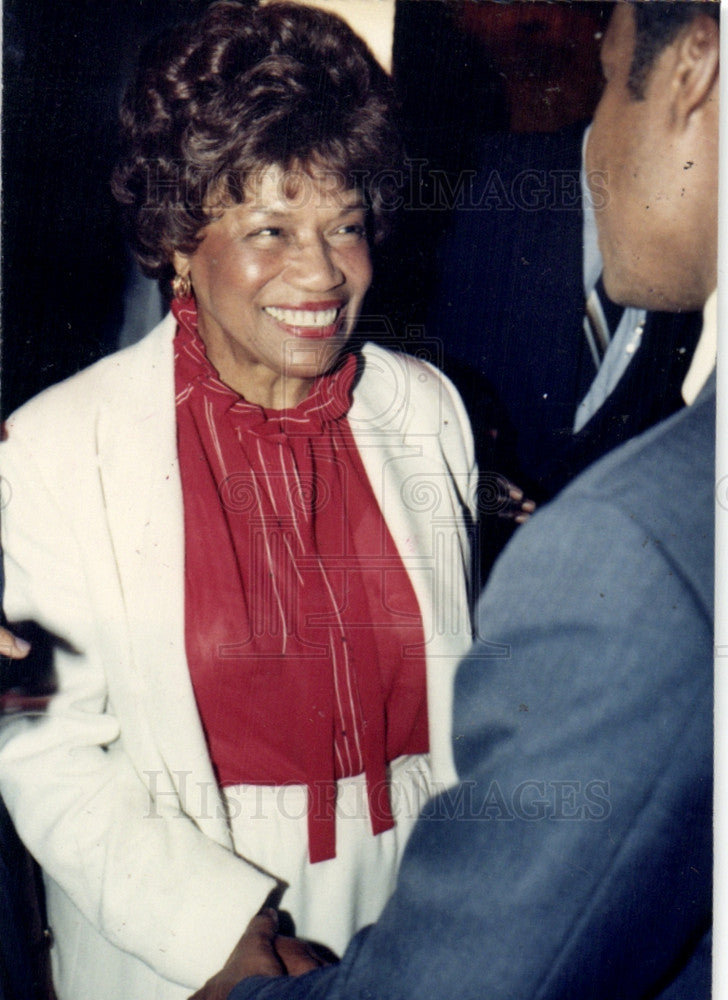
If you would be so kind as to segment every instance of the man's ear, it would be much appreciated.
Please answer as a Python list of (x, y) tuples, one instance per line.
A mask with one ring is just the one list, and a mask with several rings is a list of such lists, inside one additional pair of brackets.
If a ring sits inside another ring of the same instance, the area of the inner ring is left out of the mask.
[(676, 58), (672, 80), (674, 94), (673, 103), (673, 111), (679, 124), (686, 125), (694, 112), (702, 107), (718, 84), (720, 40), (718, 22), (707, 14), (698, 14), (686, 27), (678, 38)]

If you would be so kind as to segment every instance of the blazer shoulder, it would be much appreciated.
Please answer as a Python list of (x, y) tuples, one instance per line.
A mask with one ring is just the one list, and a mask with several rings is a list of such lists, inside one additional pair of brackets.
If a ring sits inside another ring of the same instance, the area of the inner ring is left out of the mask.
[(24, 404), (5, 421), (5, 437), (11, 439), (16, 435), (52, 440), (56, 436), (68, 437), (94, 422), (96, 414), (118, 405), (120, 414), (131, 410), (148, 396), (152, 383), (169, 381), (172, 371), (172, 341), (176, 327), (171, 313), (139, 342), (105, 357), (67, 379), (46, 389)]
[(450, 379), (432, 363), (405, 353), (388, 349), (372, 343), (366, 343), (361, 351), (363, 364), (360, 378), (355, 388), (351, 415), (355, 420), (367, 412), (375, 418), (380, 429), (396, 430), (438, 434), (454, 424), (470, 433), (470, 425), (461, 397)]

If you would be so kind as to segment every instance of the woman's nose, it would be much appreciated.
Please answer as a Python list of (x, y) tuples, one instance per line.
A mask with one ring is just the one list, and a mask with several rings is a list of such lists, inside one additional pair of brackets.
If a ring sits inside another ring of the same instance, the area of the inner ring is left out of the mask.
[(299, 243), (292, 251), (291, 272), (298, 284), (313, 290), (328, 290), (339, 286), (344, 283), (345, 279), (343, 272), (336, 262), (331, 248), (324, 239), (318, 238)]

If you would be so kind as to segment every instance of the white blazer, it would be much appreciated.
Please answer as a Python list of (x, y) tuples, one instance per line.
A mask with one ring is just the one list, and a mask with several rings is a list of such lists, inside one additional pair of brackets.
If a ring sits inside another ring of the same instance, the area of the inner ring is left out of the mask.
[[(183, 510), (177, 458), (172, 341), (176, 325), (170, 315), (141, 342), (107, 358), (32, 400), (9, 420), (7, 440), (1, 447), (6, 616), (10, 622), (33, 619), (59, 639), (53, 658), (58, 688), (43, 718), (7, 720), (0, 732), (0, 787), (21, 836), (46, 873), (50, 916), (57, 943), (56, 976), (73, 985), (73, 1000), (83, 1000), (83, 983), (108, 976), (108, 992), (89, 987), (89, 1000), (111, 997), (142, 998), (145, 971), (151, 973), (146, 1000), (159, 995), (150, 987), (160, 977), (182, 985), (180, 997), (197, 988), (222, 965), (246, 923), (276, 885), (275, 873), (263, 873), (232, 853), (230, 835), (205, 744), (185, 659)], [(470, 548), (476, 481), (471, 434), (464, 408), (453, 387), (434, 367), (409, 357), (367, 345), (349, 419), (373, 489), (418, 597), (426, 637), (433, 776), (440, 783), (454, 779), (450, 748), (451, 685), (454, 668), (470, 643), (469, 586)]]

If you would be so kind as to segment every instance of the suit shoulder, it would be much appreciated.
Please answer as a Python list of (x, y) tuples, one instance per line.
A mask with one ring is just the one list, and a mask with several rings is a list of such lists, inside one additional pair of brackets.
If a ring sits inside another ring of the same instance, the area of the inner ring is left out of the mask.
[(714, 516), (715, 397), (713, 393), (612, 452), (580, 476), (543, 510), (541, 539), (560, 539), (560, 545), (589, 547), (589, 539), (604, 533), (608, 517), (615, 548), (623, 544), (620, 525), (633, 542), (635, 537), (646, 554), (655, 553), (681, 575), (705, 609), (712, 609), (713, 596)]
[(590, 468), (564, 491), (564, 495), (577, 497), (597, 494), (619, 504), (655, 504), (661, 506), (672, 500), (678, 511), (698, 489), (698, 495), (712, 492), (715, 449), (715, 393), (709, 389), (696, 403), (683, 409), (610, 453)]

